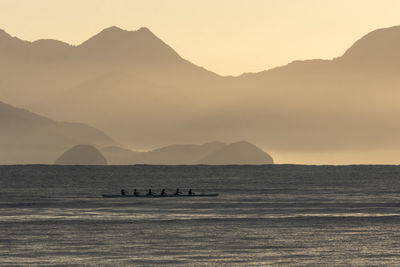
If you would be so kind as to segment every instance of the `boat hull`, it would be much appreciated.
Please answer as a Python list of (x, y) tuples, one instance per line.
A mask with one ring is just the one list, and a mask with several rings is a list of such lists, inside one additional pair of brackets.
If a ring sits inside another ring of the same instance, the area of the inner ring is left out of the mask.
[(216, 197), (219, 195), (217, 194), (203, 194), (185, 195), (163, 195), (165, 196), (157, 195), (123, 195), (107, 194), (103, 194), (102, 197), (105, 198), (164, 198), (179, 197), (177, 198), (184, 197)]

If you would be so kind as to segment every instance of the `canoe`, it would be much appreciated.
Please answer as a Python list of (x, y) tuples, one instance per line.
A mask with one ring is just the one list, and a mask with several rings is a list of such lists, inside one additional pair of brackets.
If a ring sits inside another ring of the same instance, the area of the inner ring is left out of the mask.
[(220, 194), (199, 194), (187, 195), (183, 195), (167, 194), (163, 196), (159, 195), (120, 195), (110, 194), (103, 194), (102, 197), (105, 198), (162, 198), (181, 197), (216, 197)]

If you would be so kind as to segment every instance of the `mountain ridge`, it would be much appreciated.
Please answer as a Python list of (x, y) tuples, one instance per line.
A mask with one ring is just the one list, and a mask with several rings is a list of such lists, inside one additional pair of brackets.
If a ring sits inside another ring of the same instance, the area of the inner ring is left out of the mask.
[[(23, 61), (11, 60), (4, 65), (0, 59), (0, 93), (5, 101), (59, 120), (85, 122), (104, 130), (128, 146), (142, 149), (174, 143), (196, 143), (207, 140), (249, 140), (273, 151), (291, 151), (302, 153), (377, 149), (400, 148), (400, 143), (397, 137), (400, 132), (400, 127), (393, 123), (400, 114), (400, 109), (398, 105), (400, 80), (398, 75), (400, 50), (394, 41), (400, 38), (398, 27), (388, 30), (380, 29), (364, 38), (342, 55), (331, 60), (294, 61), (288, 65), (261, 72), (234, 77), (222, 77), (207, 71), (179, 57), (175, 63), (162, 64), (150, 57), (146, 65), (134, 60), (108, 61), (76, 60), (66, 54), (60, 64), (31, 60), (26, 56)], [(125, 31), (112, 28), (109, 32), (126, 35)]]
[[(33, 41), (28, 41), (12, 36), (2, 29), (0, 29), (0, 58), (3, 56), (9, 60), (14, 58), (19, 59), (29, 57), (36, 59), (57, 60), (65, 60), (67, 56), (75, 59), (109, 60), (107, 61), (122, 60), (129, 62), (133, 60), (137, 60), (145, 67), (149, 56), (158, 63), (153, 65), (162, 65), (170, 61), (194, 68), (209, 75), (218, 75), (202, 67), (196, 65), (183, 58), (173, 49), (167, 44), (160, 39), (146, 27), (142, 27), (135, 31), (124, 30), (116, 26), (112, 26), (102, 30), (88, 39), (77, 45), (72, 45), (62, 41), (53, 39), (40, 39)], [(64, 54), (60, 57), (54, 57), (50, 52), (54, 52), (55, 48)], [(8, 49), (10, 44), (15, 46), (15, 50), (7, 50), (2, 53), (1, 49)], [(47, 50), (50, 46), (51, 50)]]
[(17, 108), (0, 101), (0, 164), (17, 164), (52, 163), (55, 156), (68, 147), (82, 142), (95, 144), (103, 146), (106, 145), (119, 145), (104, 133), (90, 126), (81, 123), (65, 122), (61, 122), (36, 114), (25, 109)]
[[(141, 27), (137, 30), (125, 30), (116, 26), (110, 26), (93, 35), (93, 36), (77, 45), (72, 45), (66, 42), (54, 39), (40, 39), (32, 41), (27, 41), (11, 35), (3, 29), (0, 29), (0, 49), (2, 42), (5, 39), (9, 41), (12, 40), (21, 44), (23, 43), (26, 45), (32, 44), (51, 43), (60, 45), (70, 49), (83, 47), (94, 41), (103, 41), (113, 37), (117, 38), (123, 36), (125, 40), (127, 36), (131, 37), (135, 35), (139, 35), (149, 37), (148, 39), (153, 39), (169, 48), (169, 52), (171, 52), (176, 56), (186, 61), (174, 50), (159, 38), (147, 27)], [(248, 75), (253, 75), (265, 73), (271, 71), (273, 71), (300, 63), (318, 61), (332, 62), (349, 57), (354, 57), (353, 53), (365, 43), (373, 41), (378, 48), (387, 48), (384, 45), (389, 43), (394, 40), (393, 47), (398, 47), (400, 40), (399, 38), (394, 38), (380, 42), (376, 42), (377, 39), (384, 39), (388, 36), (398, 35), (400, 31), (400, 26), (391, 26), (393, 27), (380, 28), (370, 32), (363, 36), (358, 40), (341, 55), (331, 59), (317, 59), (295, 60), (283, 65), (277, 66), (257, 72), (247, 72), (234, 76), (229, 75), (223, 76), (216, 74), (221, 77), (230, 78), (236, 78)], [(383, 45), (384, 46), (379, 47), (379, 44)], [(360, 57), (360, 55), (355, 55), (356, 57)]]
[(201, 164), (212, 165), (253, 164), (273, 164), (274, 160), (270, 155), (249, 142), (243, 141), (228, 144), (221, 142), (215, 141), (199, 145), (193, 144), (175, 144), (162, 147), (144, 152), (137, 152), (127, 149), (119, 147), (105, 147), (100, 150), (107, 159), (110, 164), (119, 165), (146, 164), (157, 165), (197, 165)]
[(64, 152), (58, 157), (54, 163), (56, 165), (107, 165), (107, 160), (98, 149), (93, 146), (89, 145), (84, 145), (76, 145)]

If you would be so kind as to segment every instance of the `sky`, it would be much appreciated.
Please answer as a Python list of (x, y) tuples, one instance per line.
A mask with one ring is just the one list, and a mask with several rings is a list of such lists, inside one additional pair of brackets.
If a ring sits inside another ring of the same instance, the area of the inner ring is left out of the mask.
[(239, 75), (245, 72), (257, 72), (298, 60), (318, 58), (329, 59), (342, 55), (355, 41), (374, 29), (399, 25), (400, 0), (219, 0), (203, 0), (199, 1), (185, 0), (37, 0), (0, 0), (0, 28), (5, 30), (10, 34), (29, 41), (46, 38), (56, 39), (77, 45), (108, 26), (116, 26), (128, 30), (136, 30), (142, 27), (148, 27), (151, 31), (177, 51), (183, 57), (196, 64), (222, 75)]

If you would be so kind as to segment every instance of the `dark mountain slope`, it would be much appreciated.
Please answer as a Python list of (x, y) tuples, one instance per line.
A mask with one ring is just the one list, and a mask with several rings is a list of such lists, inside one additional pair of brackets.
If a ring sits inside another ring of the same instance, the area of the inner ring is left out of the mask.
[(340, 59), (343, 64), (352, 64), (364, 68), (370, 68), (374, 69), (379, 68), (394, 68), (400, 66), (400, 26), (395, 26), (389, 28), (379, 29), (371, 32), (364, 36), (350, 47)]
[[(64, 60), (53, 60), (45, 63), (41, 60), (14, 61), (2, 64), (0, 59), (0, 94), (11, 103), (23, 103), (32, 110), (63, 120), (87, 122), (110, 133), (129, 146), (143, 148), (175, 143), (197, 143), (204, 140), (251, 140), (259, 145), (277, 151), (309, 152), (322, 151), (343, 151), (369, 149), (400, 149), (400, 126), (395, 123), (400, 115), (400, 108), (398, 104), (400, 80), (398, 60), (400, 49), (398, 44), (400, 37), (399, 27), (377, 30), (360, 39), (342, 56), (331, 60), (318, 60), (296, 61), (284, 66), (263, 72), (243, 75), (239, 77), (220, 77), (186, 61), (148, 30), (126, 31), (113, 27), (103, 31), (79, 46), (64, 48), (73, 53)], [(3, 33), (1, 38), (29, 46), (33, 44), (15, 39)]]
[(107, 159), (103, 156), (101, 152), (94, 147), (90, 145), (76, 145), (63, 153), (55, 162), (54, 164), (59, 165), (107, 165)]
[(204, 157), (197, 161), (198, 164), (219, 165), (245, 164), (252, 164), (256, 165), (263, 164), (273, 164), (274, 162), (272, 157), (256, 146), (245, 141), (240, 142), (232, 143), (219, 150)]
[(216, 165), (237, 164), (273, 164), (273, 158), (254, 145), (244, 141), (227, 145), (221, 142), (212, 142), (201, 145), (187, 144), (180, 144), (172, 145), (146, 152), (135, 152), (128, 149), (117, 147), (107, 147), (100, 150), (105, 156), (110, 164), (121, 165), (143, 164), (164, 165), (181, 165), (204, 164)]
[(67, 148), (80, 143), (88, 143), (101, 146), (118, 144), (104, 133), (90, 126), (79, 123), (59, 122), (33, 113), (26, 110), (13, 107), (0, 101), (0, 164), (16, 164), (39, 163), (52, 163), (57, 156)]

